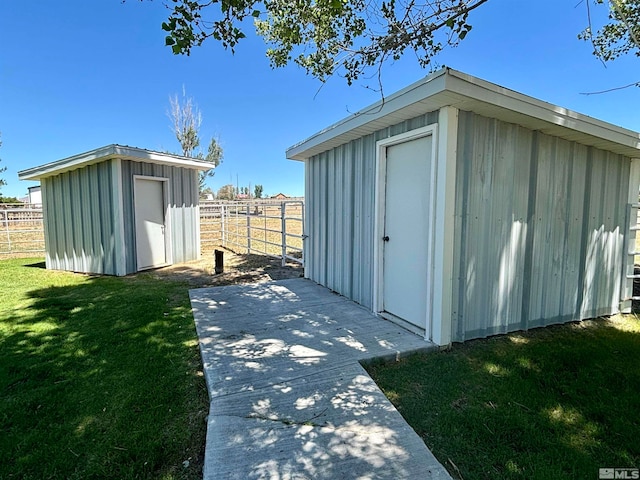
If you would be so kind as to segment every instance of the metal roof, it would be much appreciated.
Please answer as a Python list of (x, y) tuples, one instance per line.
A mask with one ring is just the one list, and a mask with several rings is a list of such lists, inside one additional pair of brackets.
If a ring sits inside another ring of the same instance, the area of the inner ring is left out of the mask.
[(527, 128), (634, 158), (640, 158), (640, 133), (623, 128), (534, 98), (449, 68), (444, 68), (419, 81), (330, 126), (286, 150), (287, 159), (303, 160), (355, 139), (417, 116), (449, 106), (520, 125)]
[(214, 168), (212, 164), (203, 160), (132, 147), (113, 144), (80, 154), (18, 172), (19, 180), (36, 180), (55, 175), (111, 159), (119, 159), (173, 166), (205, 171)]

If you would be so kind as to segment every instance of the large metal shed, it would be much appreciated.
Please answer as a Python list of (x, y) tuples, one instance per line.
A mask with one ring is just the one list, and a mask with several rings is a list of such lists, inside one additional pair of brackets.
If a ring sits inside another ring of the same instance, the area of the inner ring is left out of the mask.
[(635, 230), (640, 174), (640, 134), (550, 104), (451, 69), (445, 68), (287, 149), (287, 158), (305, 162), (306, 206), (305, 276), (416, 332), (438, 345), (506, 332), (627, 311), (631, 304)]
[(47, 268), (78, 272), (117, 275), (124, 275), (142, 270), (199, 259), (200, 252), (198, 172), (212, 169), (212, 164), (204, 161), (126, 146), (111, 145), (19, 172), (19, 178), (23, 180), (41, 180)]

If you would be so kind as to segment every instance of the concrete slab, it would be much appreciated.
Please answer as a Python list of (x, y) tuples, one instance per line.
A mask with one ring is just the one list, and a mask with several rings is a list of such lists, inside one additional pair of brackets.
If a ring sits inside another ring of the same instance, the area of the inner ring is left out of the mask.
[(359, 362), (380, 357), (395, 357), (434, 347), (423, 339), (389, 322), (382, 320), (356, 304), (308, 280), (292, 279), (266, 283), (191, 290), (190, 295), (211, 403), (208, 426), (204, 479), (380, 479), (451, 478), (367, 374)]

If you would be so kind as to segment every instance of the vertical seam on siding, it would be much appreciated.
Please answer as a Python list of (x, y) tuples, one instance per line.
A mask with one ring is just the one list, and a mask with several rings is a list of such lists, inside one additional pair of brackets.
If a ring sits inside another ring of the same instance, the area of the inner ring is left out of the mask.
[[(571, 246), (569, 243), (569, 233), (573, 208), (572, 202), (573, 170), (575, 160), (574, 156), (575, 142), (571, 142), (569, 146), (569, 155), (568, 168), (566, 182), (566, 209), (564, 219), (563, 248), (562, 274), (560, 286), (560, 309), (559, 316), (562, 318), (567, 315), (565, 309), (567, 295), (565, 291), (567, 277), (569, 276), (568, 265)], [(573, 306), (571, 311), (575, 312), (575, 306)]]
[(470, 144), (471, 140), (469, 133), (472, 129), (473, 117), (465, 111), (464, 119), (465, 127), (464, 145), (459, 154), (462, 165), (462, 186), (463, 190), (462, 195), (462, 202), (460, 214), (461, 220), (459, 263), (458, 282), (458, 306), (456, 332), (456, 340), (461, 341), (465, 340), (464, 318), (466, 290), (466, 280), (465, 267), (467, 260), (467, 250), (468, 214), (468, 206), (470, 186), (471, 159), (473, 154), (472, 149)]
[(587, 162), (585, 180), (584, 207), (583, 214), (583, 218), (581, 230), (580, 261), (579, 268), (577, 309), (579, 309), (579, 317), (582, 318), (584, 295), (584, 281), (586, 261), (585, 257), (588, 240), (586, 233), (588, 230), (589, 218), (591, 210), (590, 206), (591, 202), (591, 187), (593, 159), (592, 154), (592, 147), (587, 147)]
[(531, 160), (529, 178), (529, 189), (527, 209), (527, 231), (525, 245), (524, 273), (523, 278), (523, 292), (520, 324), (521, 330), (526, 330), (530, 319), (529, 318), (531, 294), (531, 282), (533, 251), (533, 244), (535, 225), (535, 209), (537, 197), (537, 179), (538, 171), (539, 139), (537, 131), (533, 131), (532, 138)]

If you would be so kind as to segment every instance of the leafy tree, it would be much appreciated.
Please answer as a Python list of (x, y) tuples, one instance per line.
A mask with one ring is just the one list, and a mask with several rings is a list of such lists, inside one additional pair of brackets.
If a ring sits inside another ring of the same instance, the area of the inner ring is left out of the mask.
[(215, 176), (215, 168), (219, 166), (222, 162), (224, 154), (218, 139), (211, 137), (206, 156), (202, 151), (195, 152), (195, 149), (200, 146), (200, 129), (202, 121), (202, 115), (198, 106), (192, 98), (187, 96), (186, 91), (183, 85), (182, 100), (178, 98), (177, 94), (169, 97), (170, 107), (168, 114), (171, 121), (172, 129), (182, 149), (182, 155), (188, 157), (193, 157), (207, 161), (213, 164), (214, 168), (206, 172), (200, 172), (199, 179), (199, 191), (201, 195), (205, 186), (206, 178)]
[(206, 179), (209, 177), (214, 177), (216, 168), (222, 163), (224, 155), (223, 150), (219, 143), (219, 141), (212, 137), (210, 141), (206, 156), (203, 156), (200, 151), (197, 157), (213, 164), (214, 168), (205, 172), (200, 172), (199, 177), (199, 191), (203, 193), (205, 186)]
[(219, 189), (217, 193), (217, 197), (218, 199), (227, 200), (234, 200), (236, 196), (236, 189), (233, 184), (228, 184), (223, 186)]
[(257, 184), (254, 188), (254, 194), (255, 198), (259, 199), (262, 198), (263, 191), (263, 187), (261, 184)]
[[(7, 184), (6, 180), (2, 178), (0, 178), (0, 189), (2, 186), (6, 186)], [(7, 167), (0, 167), (0, 174), (6, 171)], [(2, 142), (0, 138), (0, 147), (2, 146)], [(11, 203), (9, 202), (2, 202), (5, 203)], [(0, 160), (1, 162), (1, 158)]]
[(189, 54), (192, 48), (200, 45), (209, 38), (214, 38), (233, 51), (240, 40), (246, 36), (243, 30), (247, 20), (253, 17), (257, 34), (263, 37), (268, 45), (267, 54), (273, 67), (281, 67), (293, 61), (322, 82), (335, 73), (344, 76), (349, 84), (361, 77), (372, 67), (379, 69), (387, 59), (398, 59), (407, 50), (414, 53), (422, 66), (429, 65), (432, 57), (448, 45), (453, 47), (469, 33), (471, 26), (468, 22), (468, 14), (488, 0), (432, 0), (428, 2), (417, 2), (413, 0), (385, 0), (378, 2), (357, 0), (172, 0), (173, 9), (162, 27), (167, 33), (166, 42), (176, 54)]
[[(191, 50), (211, 38), (220, 41), (224, 47), (233, 51), (240, 40), (245, 37), (246, 20), (253, 18), (256, 31), (268, 44), (267, 54), (273, 67), (281, 67), (293, 62), (321, 81), (335, 74), (341, 75), (350, 84), (374, 70), (374, 77), (380, 82), (379, 73), (386, 60), (398, 60), (406, 51), (414, 53), (421, 67), (430, 66), (433, 57), (448, 46), (456, 46), (473, 29), (468, 20), (470, 12), (484, 4), (488, 0), (430, 0), (422, 3), (411, 0), (383, 0), (375, 2), (358, 0), (172, 0), (172, 9), (162, 28), (167, 32), (166, 43), (175, 54), (190, 54)], [(605, 62), (629, 53), (640, 55), (640, 0), (585, 0), (587, 27), (578, 37), (593, 43), (594, 53)], [(609, 23), (595, 33), (591, 24), (591, 5), (607, 6), (609, 10)]]
[(1, 196), (0, 194), (0, 203), (5, 204), (9, 204), (22, 203), (18, 198), (14, 197), (9, 197)]

